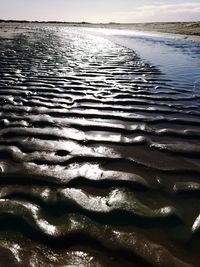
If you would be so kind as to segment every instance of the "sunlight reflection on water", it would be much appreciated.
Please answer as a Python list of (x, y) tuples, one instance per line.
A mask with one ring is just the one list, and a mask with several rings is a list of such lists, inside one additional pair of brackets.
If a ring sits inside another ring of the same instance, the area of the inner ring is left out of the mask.
[(148, 32), (126, 30), (104, 29), (94, 29), (88, 28), (79, 30), (84, 31), (96, 35), (100, 35), (114, 42), (127, 47), (136, 51), (140, 56), (144, 60), (149, 63), (159, 67), (163, 74), (165, 74), (165, 78), (170, 79), (175, 87), (181, 87), (193, 90), (196, 81), (200, 79), (200, 44), (196, 42), (192, 42), (188, 40), (185, 40), (173, 37), (171, 39), (169, 34), (164, 34)]

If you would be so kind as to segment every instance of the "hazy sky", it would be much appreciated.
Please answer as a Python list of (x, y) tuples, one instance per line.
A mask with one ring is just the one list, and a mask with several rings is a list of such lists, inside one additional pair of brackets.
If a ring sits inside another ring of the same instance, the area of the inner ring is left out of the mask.
[(44, 20), (71, 21), (107, 22), (140, 22), (163, 21), (191, 21), (200, 20), (200, 0), (193, 0), (189, 1), (183, 0), (140, 0), (0, 0), (0, 19)]

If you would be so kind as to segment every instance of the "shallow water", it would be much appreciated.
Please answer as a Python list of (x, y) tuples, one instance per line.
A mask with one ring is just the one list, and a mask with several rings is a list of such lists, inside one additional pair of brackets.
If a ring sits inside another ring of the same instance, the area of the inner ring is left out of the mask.
[[(101, 29), (97, 29), (87, 28), (86, 31), (94, 34), (103, 36), (119, 44), (127, 47), (132, 49), (138, 53), (142, 59), (149, 63), (158, 67), (167, 78), (169, 78), (174, 86), (188, 88), (189, 90), (193, 90), (196, 84), (196, 91), (197, 87), (196, 83), (200, 81), (200, 43), (181, 38), (179, 38), (169, 34), (152, 33), (136, 31), (124, 30)], [(198, 93), (200, 92), (200, 88), (198, 84)]]
[(172, 85), (172, 80), (157, 64), (148, 64), (131, 49), (117, 44), (105, 38), (75, 28), (42, 26), (19, 26), (9, 38), (1, 37), (0, 48), (0, 171), (0, 227), (1, 235), (0, 242), (1, 266), (142, 266), (199, 266), (200, 190), (199, 176), (200, 172), (199, 160), (200, 142), (199, 95), (184, 87)]

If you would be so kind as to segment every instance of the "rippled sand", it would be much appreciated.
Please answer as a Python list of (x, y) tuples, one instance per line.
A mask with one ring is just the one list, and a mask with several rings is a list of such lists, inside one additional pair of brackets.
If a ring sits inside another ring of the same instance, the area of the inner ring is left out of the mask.
[(200, 127), (199, 109), (200, 98), (189, 90), (171, 87), (169, 81), (164, 79), (157, 67), (147, 65), (131, 50), (115, 44), (101, 37), (93, 36), (72, 28), (53, 27), (47, 26), (29, 26), (16, 29), (9, 27), (9, 34), (1, 35), (0, 40), (0, 183), (0, 266), (149, 266), (184, 267), (199, 266), (200, 229), (200, 185), (199, 181)]

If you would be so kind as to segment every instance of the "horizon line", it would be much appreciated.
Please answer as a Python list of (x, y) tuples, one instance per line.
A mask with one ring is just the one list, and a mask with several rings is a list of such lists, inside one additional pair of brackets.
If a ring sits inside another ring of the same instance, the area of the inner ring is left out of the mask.
[(13, 23), (19, 23), (17, 22), (26, 23), (48, 23), (73, 24), (105, 24), (103, 25), (110, 24), (141, 24), (164, 23), (200, 23), (200, 20), (195, 21), (191, 20), (185, 21), (154, 21), (148, 22), (150, 21), (142, 22), (128, 22), (130, 23), (124, 22), (97, 22), (79, 21), (66, 21), (48, 20), (27, 20), (19, 19), (21, 20), (15, 19), (0, 19), (0, 23), (6, 22)]

